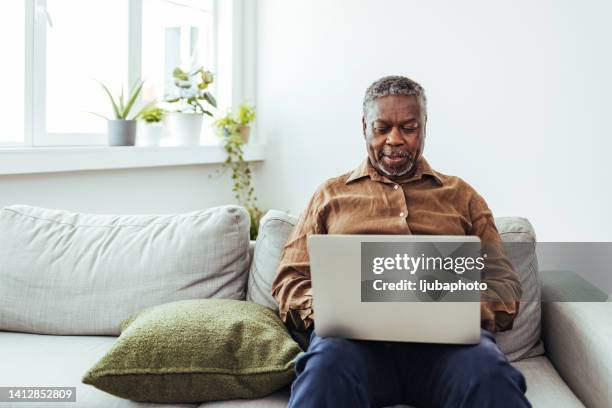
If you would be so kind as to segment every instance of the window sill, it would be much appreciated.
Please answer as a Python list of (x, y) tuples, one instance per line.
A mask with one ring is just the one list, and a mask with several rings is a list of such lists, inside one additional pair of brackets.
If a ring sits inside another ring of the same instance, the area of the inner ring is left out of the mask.
[[(226, 153), (221, 145), (205, 145), (201, 146), (123, 147), (42, 147), (16, 148), (0, 148), (0, 175), (5, 175), (60, 172), (96, 170), (138, 168), (206, 164), (216, 164), (223, 163), (226, 158)], [(248, 144), (244, 146), (244, 159), (252, 162), (265, 160), (265, 145), (257, 144)]]

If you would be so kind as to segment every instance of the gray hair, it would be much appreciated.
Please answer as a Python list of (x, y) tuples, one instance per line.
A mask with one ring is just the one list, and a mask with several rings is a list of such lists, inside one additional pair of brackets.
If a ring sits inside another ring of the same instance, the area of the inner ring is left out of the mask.
[(424, 89), (420, 84), (404, 76), (397, 76), (387, 76), (379, 79), (370, 85), (366, 90), (363, 103), (363, 114), (366, 115), (370, 105), (375, 99), (390, 95), (402, 95), (415, 96), (420, 100), (421, 106), (426, 116), (427, 114), (427, 101)]

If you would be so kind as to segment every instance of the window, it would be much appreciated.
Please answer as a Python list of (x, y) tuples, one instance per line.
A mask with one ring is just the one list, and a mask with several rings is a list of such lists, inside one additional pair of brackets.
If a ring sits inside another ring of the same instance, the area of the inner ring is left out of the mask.
[(46, 0), (46, 12), (49, 18), (45, 25), (46, 52), (40, 75), (44, 75), (45, 92), (44, 115), (39, 118), (40, 128), (35, 136), (35, 141), (53, 145), (54, 138), (68, 141), (70, 135), (78, 134), (83, 138), (99, 133), (103, 134), (105, 130), (105, 121), (89, 112), (95, 112), (109, 116), (109, 103), (96, 80), (103, 82), (111, 89), (118, 90), (128, 82), (128, 27), (128, 2), (120, 0), (74, 1), (70, 0)]
[(111, 106), (97, 81), (103, 82), (116, 94), (121, 87), (127, 88), (140, 79), (145, 81), (142, 96), (144, 100), (164, 97), (171, 89), (171, 72), (177, 65), (186, 68), (202, 65), (215, 72), (217, 67), (215, 57), (218, 9), (217, 0), (24, 0), (3, 2), (0, 6), (0, 36), (6, 63), (0, 64), (0, 75), (7, 80), (3, 81), (3, 96), (0, 100), (1, 117), (0, 126), (0, 146), (13, 145), (34, 146), (81, 145), (105, 145), (106, 123), (92, 112), (111, 117)]
[(0, 66), (0, 78), (2, 78), (2, 98), (0, 98), (0, 145), (8, 144), (23, 143), (25, 131), (24, 127), (25, 103), (25, 79), (24, 75), (25, 57), (25, 9), (22, 2), (12, 1), (2, 4), (2, 11), (0, 15), (0, 36), (2, 43), (3, 62)]
[(173, 91), (173, 85), (171, 75), (174, 68), (181, 65), (190, 67), (204, 65), (210, 69), (213, 58), (213, 5), (211, 1), (185, 1), (181, 4), (164, 0), (143, 0), (142, 68), (148, 83), (147, 90), (169, 94)]

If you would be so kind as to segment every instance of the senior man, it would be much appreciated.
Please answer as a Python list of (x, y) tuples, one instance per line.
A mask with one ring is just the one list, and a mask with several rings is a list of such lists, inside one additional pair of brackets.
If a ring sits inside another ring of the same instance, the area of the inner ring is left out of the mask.
[[(290, 407), (359, 407), (382, 406), (404, 403), (424, 407), (528, 407), (525, 380), (521, 373), (511, 366), (496, 344), (492, 332), (510, 329), (518, 310), (521, 288), (517, 275), (503, 252), (492, 214), (483, 198), (462, 179), (434, 171), (422, 156), (426, 134), (426, 99), (423, 87), (410, 79), (399, 75), (380, 78), (367, 89), (363, 104), (362, 126), (368, 157), (355, 170), (326, 181), (314, 193), (285, 246), (272, 291), (279, 305), (280, 316), (293, 333), (306, 333), (307, 351), (296, 360), (296, 377), (291, 390)], [(307, 239), (310, 234), (386, 234), (477, 235), (487, 247), (488, 260), (482, 278), (488, 285), (481, 302), (481, 339), (479, 344), (466, 346), (353, 340), (334, 337), (319, 337), (314, 334), (315, 314), (313, 310)]]

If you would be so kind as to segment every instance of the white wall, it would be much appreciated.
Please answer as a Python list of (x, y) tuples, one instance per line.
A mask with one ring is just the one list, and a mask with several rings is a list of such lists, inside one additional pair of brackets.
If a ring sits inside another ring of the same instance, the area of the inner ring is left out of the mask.
[(612, 116), (612, 26), (607, 21), (612, 14), (612, 1), (531, 1), (497, 2), (483, 1), (343, 0), (313, 0), (307, 1), (260, 0), (258, 11), (258, 133), (268, 140), (267, 160), (258, 174), (258, 194), (264, 206), (299, 212), (320, 181), (354, 168), (366, 155), (360, 128), (361, 100), (366, 86), (386, 74), (404, 74), (420, 82), (426, 89), (429, 100), (428, 136), (425, 154), (432, 166), (442, 172), (461, 176), (481, 192), (496, 215), (522, 215), (533, 221), (540, 241), (612, 240), (611, 184)]
[[(612, 241), (612, 161), (608, 157), (612, 144), (612, 29), (607, 21), (612, 13), (612, 2), (601, 0), (583, 2), (550, 0), (503, 2), (478, 1), (354, 0), (257, 0), (257, 78), (258, 136), (268, 142), (265, 163), (255, 167), (256, 192), (262, 206), (299, 213), (318, 183), (353, 168), (366, 156), (360, 124), (362, 93), (372, 81), (386, 74), (405, 74), (425, 85), (429, 99), (429, 116), (426, 158), (440, 171), (461, 176), (481, 191), (496, 215), (520, 215), (530, 218), (541, 241)], [(218, 166), (179, 166), (175, 167), (10, 176), (0, 176), (0, 206), (18, 203), (94, 213), (171, 213), (189, 211), (233, 202), (229, 177), (208, 179)], [(565, 266), (576, 260), (572, 253), (564, 259), (541, 259), (542, 268)], [(606, 276), (610, 273), (604, 262), (589, 261), (593, 276)]]
[(200, 165), (119, 170), (74, 172), (26, 175), (0, 176), (0, 207), (13, 204), (26, 204), (73, 211), (116, 214), (165, 213), (186, 212), (234, 202), (228, 172), (220, 176), (209, 179), (208, 175), (215, 175), (219, 166)]

